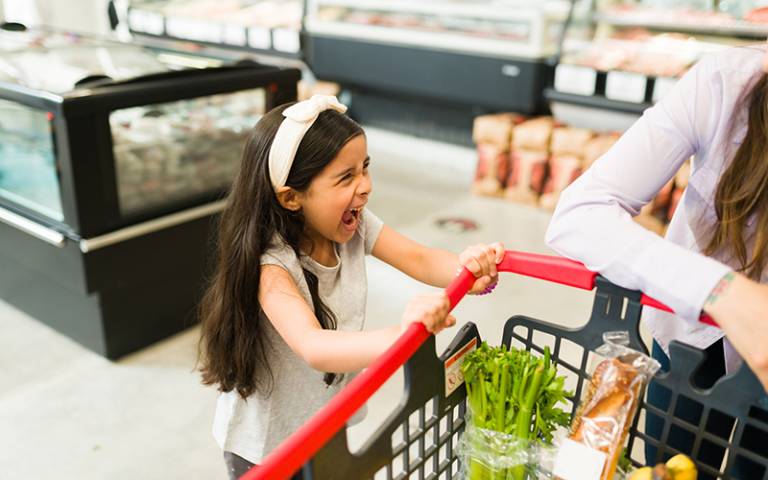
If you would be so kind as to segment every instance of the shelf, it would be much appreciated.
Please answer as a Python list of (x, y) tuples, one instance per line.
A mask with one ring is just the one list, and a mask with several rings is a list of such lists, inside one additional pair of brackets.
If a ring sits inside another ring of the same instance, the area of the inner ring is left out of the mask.
[(580, 106), (631, 114), (640, 115), (653, 104), (647, 102), (639, 103), (621, 101), (609, 99), (600, 95), (585, 96), (560, 92), (550, 88), (544, 89), (544, 96), (548, 102), (557, 102), (573, 104)]
[(768, 36), (768, 25), (758, 24), (735, 20), (727, 24), (717, 23), (705, 23), (690, 21), (647, 20), (641, 15), (628, 13), (626, 14), (596, 13), (593, 18), (597, 23), (604, 23), (614, 26), (644, 28), (657, 31), (674, 32), (705, 35), (758, 38), (763, 39)]
[(366, 11), (370, 10), (388, 12), (400, 14), (404, 13), (475, 18), (489, 18), (501, 20), (515, 20), (529, 12), (538, 12), (564, 18), (568, 12), (570, 4), (567, 0), (541, 2), (540, 6), (529, 0), (503, 0), (482, 5), (487, 8), (478, 8), (478, 5), (470, 2), (461, 2), (438, 0), (423, 0), (416, 2), (409, 0), (311, 0), (308, 12), (318, 7), (340, 7)]
[(527, 58), (544, 58), (555, 54), (555, 46), (546, 48), (526, 42), (516, 42), (512, 40), (482, 38), (459, 33), (445, 32), (428, 32), (409, 29), (363, 25), (339, 22), (329, 22), (306, 19), (306, 29), (310, 34), (334, 38), (344, 38), (357, 41), (363, 41), (440, 51), (446, 51), (487, 57), (510, 58), (522, 57)]

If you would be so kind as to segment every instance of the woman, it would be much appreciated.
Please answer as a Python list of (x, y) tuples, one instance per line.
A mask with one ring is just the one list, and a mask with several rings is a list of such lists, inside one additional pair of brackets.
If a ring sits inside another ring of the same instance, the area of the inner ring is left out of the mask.
[[(706, 388), (725, 372), (733, 370), (743, 357), (764, 386), (768, 387), (768, 286), (764, 285), (768, 255), (768, 54), (764, 46), (731, 49), (704, 58), (686, 74), (668, 94), (636, 122), (607, 153), (564, 192), (547, 233), (547, 243), (559, 253), (578, 260), (623, 287), (640, 290), (672, 307), (677, 316), (648, 309), (644, 318), (655, 339), (653, 353), (668, 369), (668, 344), (673, 339), (710, 351), (709, 360), (694, 380)], [(693, 154), (690, 182), (663, 239), (631, 221)], [(707, 444), (698, 457), (718, 469), (722, 457), (722, 449)], [(712, 432), (727, 439), (732, 423), (725, 419), (708, 423)], [(672, 446), (690, 451), (687, 437), (673, 432), (667, 442)], [(649, 387), (649, 403), (663, 405), (667, 400), (658, 387)], [(711, 315), (723, 330), (696, 323), (702, 311)], [(661, 423), (650, 417), (645, 428), (649, 434), (659, 439)], [(699, 413), (689, 411), (687, 420), (697, 426)], [(655, 447), (646, 450), (649, 464), (656, 458)]]

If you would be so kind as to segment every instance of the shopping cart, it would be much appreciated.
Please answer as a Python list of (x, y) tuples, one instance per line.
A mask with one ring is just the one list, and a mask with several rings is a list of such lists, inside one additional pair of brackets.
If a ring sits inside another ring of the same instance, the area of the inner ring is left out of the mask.
[[(435, 338), (420, 324), (415, 324), (381, 357), (357, 377), (301, 428), (241, 479), (288, 479), (294, 474), (304, 479), (320, 480), (361, 479), (423, 479), (449, 480), (457, 476), (459, 468), (456, 446), (464, 425), (466, 391), (461, 378), (455, 375), (462, 356), (481, 342), (476, 325), (470, 323), (462, 327), (443, 355), (435, 357)], [(659, 461), (678, 453), (687, 453), (697, 465), (699, 472), (726, 479), (768, 480), (768, 405), (762, 387), (753, 373), (745, 366), (705, 390), (695, 385), (691, 381), (706, 352), (673, 341), (670, 349), (671, 369), (654, 377), (658, 387), (669, 393), (669, 403), (659, 408), (643, 402), (630, 432), (627, 449), (634, 464), (639, 465), (644, 456), (642, 445), (649, 444), (657, 447)], [(498, 269), (596, 292), (591, 316), (583, 327), (569, 328), (523, 316), (513, 316), (505, 323), (502, 344), (542, 352), (548, 345), (560, 372), (574, 379), (576, 393), (569, 405), (572, 414), (581, 395), (592, 351), (602, 344), (604, 331), (626, 330), (630, 332), (630, 347), (647, 352), (638, 330), (643, 305), (669, 311), (668, 307), (638, 292), (620, 288), (576, 262), (557, 257), (508, 251)], [(398, 407), (358, 453), (350, 453), (345, 423), (399, 367), (404, 366), (404, 395)], [(465, 269), (446, 290), (453, 308), (475, 282), (472, 274)], [(704, 446), (717, 446), (727, 449), (724, 465), (707, 465), (698, 456)], [(659, 441), (638, 430), (642, 418), (651, 414), (664, 422)], [(716, 418), (731, 420), (735, 425), (730, 434), (712, 434), (708, 424)], [(690, 447), (681, 452), (666, 445), (671, 433), (690, 437)], [(700, 422), (692, 424), (680, 419), (681, 409), (698, 409)], [(750, 478), (737, 476), (736, 471), (746, 471)], [(714, 324), (711, 319), (702, 316), (702, 322)]]

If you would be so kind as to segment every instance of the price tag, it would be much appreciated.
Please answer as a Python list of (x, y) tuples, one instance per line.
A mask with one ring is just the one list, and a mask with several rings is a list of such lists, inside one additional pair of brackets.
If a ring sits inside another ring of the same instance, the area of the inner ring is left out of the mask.
[(223, 33), (224, 43), (231, 45), (240, 46), (245, 46), (247, 42), (247, 34), (246, 30), (243, 26), (235, 25), (225, 25)]
[(274, 49), (282, 52), (291, 53), (298, 53), (300, 50), (300, 44), (299, 31), (297, 30), (282, 28), (277, 28), (272, 31), (272, 37)]
[(662, 99), (671, 88), (677, 83), (678, 79), (670, 77), (658, 77), (655, 81), (654, 89), (653, 94), (653, 102), (655, 103)]
[(444, 362), (445, 368), (445, 396), (447, 397), (457, 389), (464, 383), (464, 378), (461, 370), (461, 366), (466, 355), (477, 348), (477, 339), (473, 338), (457, 352)]
[(580, 95), (591, 96), (595, 93), (597, 73), (594, 69), (587, 67), (565, 64), (561, 64), (556, 67), (555, 76), (555, 89), (560, 92)]
[(181, 39), (196, 41), (202, 41), (214, 43), (222, 43), (222, 27), (221, 25), (202, 20), (188, 19), (177, 17), (171, 17), (167, 19), (166, 29), (169, 35)]
[(599, 480), (601, 476), (606, 460), (606, 454), (569, 439), (565, 439), (559, 449), (554, 463), (553, 476), (565, 480)]
[(647, 83), (647, 76), (635, 73), (615, 71), (607, 73), (605, 97), (610, 99), (638, 103), (644, 102)]
[(269, 50), (271, 47), (271, 37), (270, 32), (268, 29), (261, 27), (250, 27), (248, 30), (248, 45), (253, 48), (260, 49)]

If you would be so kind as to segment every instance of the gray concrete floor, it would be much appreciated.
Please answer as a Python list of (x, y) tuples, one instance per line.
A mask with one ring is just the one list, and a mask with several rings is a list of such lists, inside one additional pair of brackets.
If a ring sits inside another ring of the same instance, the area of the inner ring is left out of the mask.
[[(116, 362), (107, 361), (0, 301), (0, 480), (49, 478), (86, 480), (95, 479), (224, 479), (225, 475), (220, 452), (210, 433), (216, 395), (215, 389), (203, 387), (194, 369), (198, 329), (191, 329)], [(542, 238), (549, 220), (549, 213), (497, 199), (472, 197), (468, 192), (476, 155), (470, 150), (368, 129), (374, 190), (369, 207), (392, 227), (422, 243), (455, 251), (477, 242), (503, 241), (509, 249), (546, 253)], [(591, 294), (530, 279), (505, 275), (493, 295), (468, 298), (454, 311), (460, 323), (472, 321), (478, 324), (482, 337), (492, 343), (499, 343), (504, 321), (513, 314), (524, 314), (568, 325), (586, 322), (591, 303)], [(368, 329), (397, 323), (403, 307), (412, 295), (430, 290), (375, 259), (369, 259)], [(400, 401), (403, 376), (398, 374), (370, 400), (368, 418), (350, 431), (351, 446), (360, 445)], [(437, 228), (436, 219), (447, 217), (469, 217), (481, 226), (474, 232), (456, 233)], [(453, 337), (452, 330), (437, 336), (438, 349), (443, 349)]]

